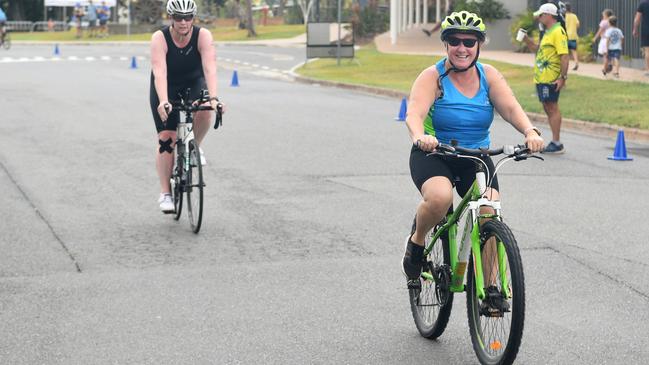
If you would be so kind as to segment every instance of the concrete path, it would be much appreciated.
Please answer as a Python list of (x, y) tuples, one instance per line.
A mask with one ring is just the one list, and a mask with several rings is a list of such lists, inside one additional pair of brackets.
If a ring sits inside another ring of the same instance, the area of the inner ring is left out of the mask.
[[(422, 27), (414, 27), (409, 30), (399, 35), (397, 43), (393, 46), (391, 43), (389, 32), (380, 35), (375, 38), (375, 43), (379, 51), (386, 53), (430, 55), (445, 55), (446, 53), (443, 45), (439, 37), (439, 33), (435, 33), (429, 37), (421, 31)], [(533, 67), (534, 63), (534, 54), (528, 53), (520, 53), (512, 51), (489, 50), (489, 46), (487, 43), (481, 51), (480, 58), (483, 60), (492, 60)], [(645, 71), (626, 67), (620, 67), (620, 79), (614, 79), (610, 74), (607, 78), (615, 81), (640, 82), (649, 83), (649, 77), (645, 75)], [(572, 63), (569, 71), (569, 75), (576, 75), (585, 76), (603, 79), (601, 63), (580, 63), (578, 71), (572, 71)], [(433, 25), (425, 25), (423, 29), (431, 29)]]

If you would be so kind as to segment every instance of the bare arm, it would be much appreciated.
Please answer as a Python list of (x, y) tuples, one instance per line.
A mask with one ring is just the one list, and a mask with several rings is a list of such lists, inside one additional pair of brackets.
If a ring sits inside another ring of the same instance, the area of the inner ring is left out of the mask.
[(531, 122), (516, 98), (504, 77), (500, 72), (490, 65), (483, 64), (489, 86), (489, 97), (498, 113), (508, 122), (521, 133), (525, 136), (526, 144), (535, 152), (543, 149), (543, 139), (539, 136)]
[(534, 42), (529, 36), (525, 35), (524, 40), (527, 46), (530, 51), (535, 52), (538, 50), (539, 45)]
[(560, 76), (554, 83), (556, 86), (556, 91), (558, 91), (565, 86), (565, 79), (561, 77), (563, 76), (567, 76), (569, 63), (569, 55), (567, 54), (564, 54), (560, 55)]
[(438, 92), (437, 81), (439, 75), (434, 65), (421, 72), (414, 82), (411, 89), (407, 112), (406, 122), (412, 142), (419, 145), (424, 151), (430, 151), (436, 147), (437, 141), (433, 136), (425, 135), (424, 126), (423, 124), (430, 108), (433, 103)]
[(151, 58), (152, 70), (154, 78), (154, 84), (160, 104), (158, 107), (158, 111), (163, 121), (166, 121), (168, 116), (167, 114), (170, 109), (168, 110), (161, 106), (168, 104), (168, 98), (167, 71), (166, 58), (167, 48), (165, 38), (161, 31), (157, 31), (152, 35), (151, 44)]
[(201, 28), (198, 40), (198, 49), (201, 55), (203, 71), (210, 97), (217, 97), (217, 78), (216, 55), (215, 49), (213, 43), (213, 38), (211, 32), (205, 28)]
[(638, 37), (639, 35), (639, 29), (642, 19), (642, 13), (638, 12), (637, 11), (634, 18), (633, 27), (633, 32), (632, 30), (633, 37)]

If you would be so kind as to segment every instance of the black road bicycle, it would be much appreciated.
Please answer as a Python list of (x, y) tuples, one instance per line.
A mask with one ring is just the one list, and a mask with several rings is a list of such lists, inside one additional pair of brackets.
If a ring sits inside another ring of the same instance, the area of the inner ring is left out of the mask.
[[(178, 220), (182, 214), (183, 193), (186, 193), (188, 217), (193, 232), (198, 233), (201, 227), (203, 211), (203, 190), (205, 186), (199, 148), (194, 138), (193, 127), (194, 112), (205, 110), (214, 110), (211, 106), (202, 105), (210, 100), (207, 90), (202, 90), (198, 99), (191, 101), (189, 97), (191, 90), (187, 89), (184, 96), (179, 94), (179, 100), (170, 101), (171, 106), (185, 115), (184, 122), (181, 118), (178, 124), (175, 148), (175, 162), (171, 178), (171, 189), (174, 206), (174, 219)], [(218, 103), (217, 108), (214, 129), (218, 128), (222, 123), (222, 104)]]

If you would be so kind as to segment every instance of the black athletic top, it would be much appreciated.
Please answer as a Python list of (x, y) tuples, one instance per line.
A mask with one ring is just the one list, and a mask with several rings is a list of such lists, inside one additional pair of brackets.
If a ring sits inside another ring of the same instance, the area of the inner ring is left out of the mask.
[(192, 80), (204, 77), (201, 56), (198, 50), (198, 40), (200, 27), (193, 26), (190, 42), (183, 48), (178, 48), (174, 43), (172, 39), (169, 25), (161, 30), (165, 38), (168, 50), (166, 55), (167, 75), (167, 80), (168, 84), (182, 84)]
[(642, 15), (641, 28), (641, 32), (643, 36), (649, 36), (649, 1), (644, 1), (639, 4), (639, 5), (636, 12), (640, 12)]

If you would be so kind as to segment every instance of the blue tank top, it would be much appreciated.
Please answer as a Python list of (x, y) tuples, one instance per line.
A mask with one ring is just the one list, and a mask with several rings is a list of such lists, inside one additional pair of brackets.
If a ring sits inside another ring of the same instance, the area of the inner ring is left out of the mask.
[[(444, 93), (443, 97), (436, 100), (430, 108), (425, 124), (426, 133), (433, 135), (442, 143), (449, 144), (451, 140), (456, 140), (459, 146), (470, 148), (488, 147), (490, 143), (490, 135), (489, 131), (494, 115), (493, 107), (489, 98), (489, 89), (483, 66), (477, 61), (476, 66), (479, 74), (480, 84), (477, 94), (472, 98), (468, 98), (456, 89), (449, 77), (444, 77), (441, 81)], [(435, 65), (440, 76), (446, 71), (444, 66), (446, 59), (442, 59)]]

